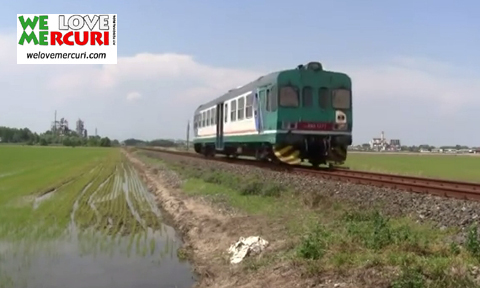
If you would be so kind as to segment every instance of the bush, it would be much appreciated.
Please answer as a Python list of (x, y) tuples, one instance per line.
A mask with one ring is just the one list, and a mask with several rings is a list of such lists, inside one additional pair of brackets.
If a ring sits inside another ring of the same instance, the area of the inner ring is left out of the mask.
[(469, 251), (472, 256), (476, 258), (480, 258), (480, 243), (478, 239), (478, 232), (476, 223), (475, 223), (470, 226), (467, 237), (466, 242), (466, 247), (467, 251)]
[(391, 286), (393, 288), (421, 288), (425, 287), (425, 280), (422, 273), (420, 268), (416, 268), (406, 267), (406, 266), (402, 268), (402, 272), (400, 276), (395, 280), (393, 282)]
[(361, 240), (366, 247), (371, 249), (378, 250), (383, 248), (389, 245), (406, 241), (411, 241), (415, 242), (416, 240), (410, 229), (404, 226), (394, 229), (390, 224), (390, 219), (382, 215), (377, 211), (372, 212), (348, 212), (343, 216), (343, 220), (347, 222), (347, 230), (350, 235), (352, 235)]
[(239, 191), (241, 195), (262, 195), (263, 188), (264, 184), (258, 180), (256, 179), (250, 179), (245, 182), (240, 186)]
[(304, 237), (298, 248), (298, 255), (301, 257), (306, 259), (317, 260), (323, 257), (327, 248), (328, 244), (327, 237), (328, 239), (329, 235), (326, 231), (321, 225), (317, 225), (313, 230)]
[(263, 188), (262, 193), (263, 196), (278, 197), (284, 192), (286, 191), (286, 188), (283, 186), (279, 184), (273, 183), (268, 183), (270, 184), (266, 184)]

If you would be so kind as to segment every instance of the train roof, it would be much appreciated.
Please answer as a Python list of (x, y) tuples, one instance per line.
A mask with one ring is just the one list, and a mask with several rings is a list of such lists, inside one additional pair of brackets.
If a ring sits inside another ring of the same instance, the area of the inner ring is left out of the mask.
[(319, 71), (345, 76), (350, 80), (349, 76), (344, 73), (324, 70), (322, 64), (318, 62), (310, 62), (305, 65), (300, 65), (295, 69), (288, 69), (271, 73), (260, 77), (257, 79), (243, 86), (229, 90), (227, 93), (219, 97), (201, 105), (195, 110), (195, 113), (202, 109), (216, 105), (216, 104), (224, 102), (230, 99), (247, 92), (252, 91), (258, 87), (273, 83), (277, 80), (278, 75), (284, 72), (290, 71), (294, 71), (300, 69), (312, 70)]
[(251, 91), (260, 86), (270, 84), (275, 81), (278, 75), (284, 71), (278, 71), (280, 72), (275, 72), (262, 76), (255, 80), (243, 86), (229, 90), (227, 93), (215, 99), (203, 104), (198, 107), (195, 111), (196, 112), (204, 108), (214, 106), (214, 104), (220, 103), (224, 102), (241, 94)]

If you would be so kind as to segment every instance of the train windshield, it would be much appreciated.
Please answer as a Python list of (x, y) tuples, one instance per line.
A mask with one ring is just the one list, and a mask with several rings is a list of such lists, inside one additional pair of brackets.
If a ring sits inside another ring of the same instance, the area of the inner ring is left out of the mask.
[(351, 105), (351, 94), (349, 90), (345, 89), (338, 89), (333, 91), (332, 100), (332, 104), (333, 108), (340, 109), (350, 109)]
[(298, 89), (294, 86), (285, 86), (280, 89), (279, 101), (280, 106), (285, 107), (298, 107), (299, 105), (299, 100)]

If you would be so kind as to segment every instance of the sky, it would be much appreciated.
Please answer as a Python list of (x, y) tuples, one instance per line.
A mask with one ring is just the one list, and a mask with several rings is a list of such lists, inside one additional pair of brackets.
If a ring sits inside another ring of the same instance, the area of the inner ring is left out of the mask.
[[(480, 20), (478, 16), (480, 2), (471, 0), (459, 1), (408, 0), (376, 1), (339, 0), (335, 1), (299, 0), (184, 1), (137, 0), (133, 1), (40, 1), (3, 1), (0, 17), (0, 126), (27, 127), (36, 132), (48, 130), (57, 109), (57, 118), (66, 117), (72, 129), (80, 117), (91, 135), (97, 127), (99, 135), (118, 139), (137, 138), (149, 140), (160, 138), (185, 138), (187, 121), (192, 119), (194, 110), (201, 104), (221, 95), (230, 89), (247, 83), (264, 74), (290, 68), (312, 61), (322, 62), (325, 70), (347, 73), (351, 78), (353, 89), (353, 144), (363, 144), (384, 131), (388, 139), (400, 139), (404, 145), (430, 144), (435, 145), (463, 144), (480, 147), (480, 93)], [(16, 14), (74, 14), (117, 13), (118, 61), (116, 65), (16, 65)]]

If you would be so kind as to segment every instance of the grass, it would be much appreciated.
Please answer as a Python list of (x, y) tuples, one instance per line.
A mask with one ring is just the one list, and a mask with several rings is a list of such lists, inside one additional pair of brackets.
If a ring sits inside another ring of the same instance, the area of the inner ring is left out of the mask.
[[(64, 230), (68, 221), (69, 213), (76, 195), (91, 179), (93, 174), (87, 173), (100, 165), (102, 161), (119, 153), (113, 150), (89, 149), (38, 148), (17, 146), (6, 146), (0, 148), (0, 158), (6, 159), (0, 163), (0, 172), (5, 176), (0, 179), (0, 186), (2, 190), (0, 194), (0, 235), (9, 239), (13, 237), (24, 238), (33, 231), (54, 231)], [(36, 209), (32, 209), (35, 198), (48, 192), (53, 192), (55, 196), (45, 201)], [(49, 233), (40, 232), (44, 235)]]
[[(8, 243), (12, 244), (13, 250), (7, 252), (28, 259), (32, 256), (33, 251), (45, 243), (54, 243), (58, 240), (65, 241), (75, 232), (78, 236), (84, 253), (113, 252), (113, 248), (123, 240), (128, 239), (127, 253), (133, 249), (144, 256), (147, 252), (153, 254), (157, 248), (155, 235), (147, 236), (147, 227), (159, 232), (162, 228), (162, 218), (156, 214), (156, 205), (136, 173), (119, 149), (111, 148), (87, 148), (8, 146), (0, 146), (0, 226), (0, 236), (3, 244)], [(6, 266), (0, 256), (0, 282), (8, 280), (10, 276), (3, 270)]]
[(460, 156), (440, 155), (408, 155), (369, 153), (349, 153), (345, 165), (352, 169), (384, 173), (393, 173), (414, 176), (425, 177), (442, 178), (463, 181), (467, 181), (480, 182), (480, 157), (458, 155)]
[(440, 230), (427, 223), (420, 224), (407, 217), (390, 218), (376, 210), (360, 210), (354, 206), (342, 203), (322, 195), (305, 195), (288, 187), (276, 185), (254, 176), (238, 177), (226, 171), (215, 168), (198, 166), (192, 162), (155, 159), (156, 154), (147, 152), (138, 152), (141, 158), (151, 165), (166, 165), (184, 178), (183, 190), (193, 196), (201, 196), (212, 199), (216, 203), (228, 206), (251, 215), (265, 216), (274, 223), (285, 223), (288, 233), (282, 237), (291, 241), (291, 245), (280, 252), (257, 259), (252, 258), (243, 262), (245, 270), (256, 270), (277, 261), (287, 261), (302, 271), (304, 276), (313, 277), (334, 273), (348, 277), (354, 271), (374, 269), (384, 272), (383, 277), (389, 287), (478, 287), (469, 271), (470, 266), (480, 266), (480, 245), (475, 226), (471, 227), (465, 247), (446, 241), (459, 230), (454, 229)]

